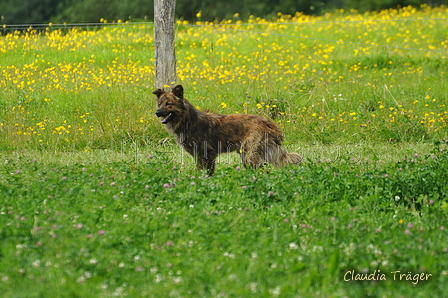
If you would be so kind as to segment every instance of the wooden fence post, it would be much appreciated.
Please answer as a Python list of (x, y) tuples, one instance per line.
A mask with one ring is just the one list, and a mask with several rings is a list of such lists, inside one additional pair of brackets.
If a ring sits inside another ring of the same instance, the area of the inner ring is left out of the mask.
[(155, 53), (155, 64), (156, 88), (165, 89), (167, 85), (173, 87), (177, 79), (176, 74), (176, 60), (174, 43), (175, 15), (175, 0), (154, 0), (154, 31)]

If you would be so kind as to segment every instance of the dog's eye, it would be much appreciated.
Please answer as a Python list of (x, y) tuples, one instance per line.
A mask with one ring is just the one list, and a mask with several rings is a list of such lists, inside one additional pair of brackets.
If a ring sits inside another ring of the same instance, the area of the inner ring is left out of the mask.
[(174, 105), (172, 103), (168, 102), (167, 101), (166, 106)]

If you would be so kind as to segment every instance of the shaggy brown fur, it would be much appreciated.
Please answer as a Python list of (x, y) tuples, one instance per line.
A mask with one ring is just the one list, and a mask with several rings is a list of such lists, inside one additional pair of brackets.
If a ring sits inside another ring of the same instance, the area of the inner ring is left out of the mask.
[(297, 153), (287, 153), (281, 146), (283, 142), (283, 135), (280, 129), (272, 122), (259, 116), (242, 114), (224, 115), (208, 112), (199, 111), (184, 97), (182, 85), (178, 85), (169, 92), (158, 89), (152, 93), (157, 96), (157, 108), (156, 115), (161, 118), (161, 122), (171, 134), (175, 135), (179, 145), (195, 158), (199, 170), (206, 169), (211, 176), (214, 171), (216, 158), (220, 153), (236, 151), (240, 154), (243, 166), (251, 165), (254, 169), (266, 161), (278, 167), (291, 163), (296, 164), (301, 162), (301, 156)]

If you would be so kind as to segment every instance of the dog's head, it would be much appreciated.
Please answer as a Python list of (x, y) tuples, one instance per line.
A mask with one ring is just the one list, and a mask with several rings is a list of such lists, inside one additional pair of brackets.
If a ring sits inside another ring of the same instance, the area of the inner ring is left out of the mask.
[(161, 89), (158, 89), (153, 92), (157, 97), (157, 107), (156, 116), (161, 118), (160, 120), (162, 124), (166, 124), (178, 117), (184, 112), (185, 108), (185, 100), (183, 97), (183, 89), (182, 85), (177, 85), (171, 91), (167, 92)]

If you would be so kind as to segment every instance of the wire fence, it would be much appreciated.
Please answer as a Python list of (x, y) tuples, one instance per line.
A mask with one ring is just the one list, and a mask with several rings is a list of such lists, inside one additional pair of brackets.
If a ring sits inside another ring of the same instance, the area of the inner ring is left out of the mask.
[[(333, 20), (329, 21), (321, 20), (317, 21), (277, 22), (232, 23), (228, 24), (220, 23), (210, 23), (208, 22), (193, 24), (186, 23), (181, 25), (186, 27), (211, 28), (218, 30), (230, 30), (240, 32), (258, 34), (262, 36), (278, 36), (288, 38), (300, 39), (357, 45), (362, 46), (371, 46), (394, 49), (429, 52), (435, 53), (448, 54), (448, 52), (443, 50), (414, 48), (383, 44), (359, 42), (339, 39), (329, 39), (305, 36), (300, 36), (284, 34), (274, 32), (250, 30), (240, 29), (249, 26), (256, 26), (258, 27), (276, 25), (290, 25), (294, 26), (324, 24), (339, 24), (343, 23), (348, 24), (362, 23), (407, 22), (444, 22), (443, 25), (448, 28), (448, 18), (440, 17), (436, 18), (412, 18), (390, 19), (386, 20), (382, 19), (373, 20), (369, 19), (363, 20)], [(119, 22), (107, 23), (103, 22), (93, 23), (86, 23), (54, 24), (50, 23), (46, 24), (25, 24), (3, 25), (0, 29), (0, 33), (19, 31), (34, 30), (39, 31), (83, 29), (83, 30), (100, 29), (105, 27), (142, 26), (154, 27), (154, 22), (127, 22)]]
[[(437, 18), (411, 18), (389, 19), (383, 19), (347, 20), (316, 21), (267, 22), (241, 23), (219, 23), (205, 22), (198, 24), (182, 24), (186, 26), (199, 27), (208, 27), (219, 28), (261, 25), (267, 26), (272, 25), (312, 25), (316, 24), (349, 23), (370, 23), (414, 22), (444, 21), (448, 21), (448, 18), (439, 17)], [(134, 22), (126, 21), (124, 22), (115, 22), (109, 23), (105, 22), (89, 23), (57, 23), (55, 24), (51, 23), (29, 24), (10, 24), (12, 25), (4, 24), (0, 29), (0, 31), (11, 30), (26, 30), (30, 28), (37, 30), (56, 29), (88, 28), (93, 27), (100, 27), (144, 25), (154, 26), (154, 22)]]
[(68, 30), (77, 28), (81, 29), (85, 29), (107, 27), (123, 26), (134, 25), (148, 25), (152, 26), (155, 24), (152, 22), (124, 22), (108, 23), (100, 22), (98, 23), (72, 23), (66, 24), (68, 23), (57, 24), (49, 23), (43, 24), (45, 23), (39, 24), (15, 24), (11, 25), (5, 24), (0, 28), (0, 33), (1, 31), (5, 32), (31, 30), (45, 30), (64, 29), (68, 29)]

